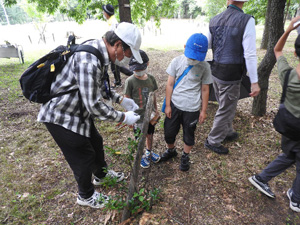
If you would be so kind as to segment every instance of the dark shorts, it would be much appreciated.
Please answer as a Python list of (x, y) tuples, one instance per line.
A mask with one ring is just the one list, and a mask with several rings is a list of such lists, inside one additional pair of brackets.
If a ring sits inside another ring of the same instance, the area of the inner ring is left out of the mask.
[[(149, 123), (147, 134), (154, 134), (155, 129), (155, 125), (154, 127), (153, 125)], [(133, 130), (134, 132), (135, 134), (137, 130), (137, 126), (134, 126)], [(139, 127), (141, 127), (140, 125)]]
[(172, 102), (171, 103), (171, 107), (172, 111), (171, 118), (165, 117), (164, 126), (164, 132), (165, 140), (167, 144), (174, 144), (176, 139), (176, 137), (180, 129), (180, 125), (182, 125), (183, 131), (183, 140), (185, 144), (189, 146), (193, 146), (195, 143), (195, 135), (194, 135), (196, 127), (197, 124), (199, 119), (200, 111), (192, 112), (190, 112), (182, 111), (176, 108)]

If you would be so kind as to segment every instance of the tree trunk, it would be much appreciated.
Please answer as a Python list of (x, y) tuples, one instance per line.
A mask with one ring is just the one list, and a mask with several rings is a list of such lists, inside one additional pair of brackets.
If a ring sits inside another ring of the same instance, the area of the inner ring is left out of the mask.
[(7, 13), (3, 2), (2, 1), (2, 0), (0, 2), (0, 3), (3, 9), (5, 16), (5, 17), (7, 21), (7, 25), (10, 25), (9, 19)]
[(132, 23), (131, 17), (130, 0), (118, 0), (119, 4), (119, 12), (120, 22), (127, 22)]
[(266, 14), (264, 30), (262, 38), (262, 40), (261, 44), (260, 49), (267, 49), (269, 37), (269, 25), (270, 21), (269, 21), (271, 18), (270, 11), (270, 7), (271, 1), (268, 1), (268, 4)]
[(135, 158), (133, 167), (131, 175), (129, 187), (126, 202), (126, 206), (123, 211), (122, 218), (122, 222), (127, 220), (131, 215), (129, 208), (129, 202), (132, 198), (135, 192), (138, 192), (138, 177), (140, 168), (140, 164), (143, 153), (143, 151), (145, 144), (148, 129), (151, 113), (152, 112), (154, 95), (153, 92), (150, 92), (148, 98), (145, 111), (142, 129), (142, 135), (140, 139), (139, 140), (137, 152)]
[(266, 55), (263, 59), (258, 68), (258, 73), (259, 83), (261, 90), (260, 94), (254, 98), (252, 109), (252, 114), (259, 116), (263, 116), (266, 112), (267, 99), (267, 95), (269, 83), (269, 77), (272, 70), (276, 62), (276, 60), (273, 49), (279, 39), (284, 31), (283, 19), (284, 15), (285, 1), (279, 0), (269, 0), (271, 4), (267, 6), (270, 7), (270, 14), (268, 14), (272, 16), (269, 21), (269, 42)]
[(286, 21), (289, 13), (289, 9), (291, 0), (287, 0), (287, 5), (286, 12), (284, 18), (283, 23), (284, 25)]

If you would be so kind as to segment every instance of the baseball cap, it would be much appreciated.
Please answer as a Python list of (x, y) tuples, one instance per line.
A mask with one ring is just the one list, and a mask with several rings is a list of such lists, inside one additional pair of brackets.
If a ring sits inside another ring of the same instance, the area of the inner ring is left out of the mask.
[(111, 16), (112, 15), (114, 15), (114, 7), (110, 4), (106, 4), (108, 5), (103, 5), (102, 8), (105, 12)]
[(121, 22), (117, 27), (115, 31), (114, 31), (117, 36), (130, 47), (132, 53), (134, 57), (139, 63), (143, 63), (143, 61), (139, 52), (139, 51), (141, 44), (141, 35), (139, 29), (134, 25), (130, 23), (126, 22)]
[(184, 55), (189, 58), (194, 59), (200, 61), (204, 61), (205, 58), (207, 53), (208, 47), (208, 40), (206, 36), (201, 33), (196, 33), (192, 35), (191, 35), (186, 44), (185, 49)]
[(144, 70), (147, 68), (147, 64), (149, 61), (149, 59), (147, 55), (143, 50), (139, 50), (139, 52), (143, 61), (142, 63), (137, 62), (137, 61), (133, 56), (131, 59), (129, 63), (129, 68), (131, 71)]

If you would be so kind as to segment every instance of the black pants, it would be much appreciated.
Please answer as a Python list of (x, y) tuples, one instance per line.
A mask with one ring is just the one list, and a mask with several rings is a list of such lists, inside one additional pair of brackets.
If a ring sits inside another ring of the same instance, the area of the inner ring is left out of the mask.
[(165, 140), (167, 144), (173, 144), (175, 143), (176, 137), (180, 129), (180, 125), (182, 125), (183, 133), (183, 140), (185, 144), (189, 146), (193, 146), (195, 143), (195, 132), (197, 124), (199, 119), (200, 111), (192, 112), (182, 111), (175, 107), (173, 103), (171, 101), (171, 110), (172, 108), (171, 119), (165, 116), (164, 127), (164, 134)]
[(111, 62), (111, 68), (112, 72), (114, 75), (114, 80), (115, 78), (114, 84), (119, 85), (121, 84), (121, 81), (120, 72), (124, 73), (126, 76), (130, 76), (134, 73), (128, 69), (124, 67), (120, 67), (115, 65), (115, 64)]
[(78, 190), (80, 197), (87, 198), (91, 197), (94, 192), (94, 187), (91, 182), (92, 174), (99, 178), (103, 178), (106, 174), (103, 170), (104, 167), (107, 167), (104, 156), (103, 144), (103, 140), (101, 136), (98, 132), (93, 123), (91, 127), (91, 137), (89, 138), (78, 134), (64, 128), (64, 127), (54, 124), (49, 123), (45, 123), (48, 130), (60, 148), (73, 172), (78, 185)]
[(286, 170), (294, 164), (296, 164), (296, 176), (293, 182), (292, 187), (293, 193), (292, 198), (294, 202), (300, 203), (300, 141), (294, 141), (284, 136), (282, 136), (281, 144), (281, 148), (285, 152), (281, 154), (274, 160), (259, 174), (258, 174), (263, 181), (266, 182), (270, 181), (273, 178), (277, 176)]

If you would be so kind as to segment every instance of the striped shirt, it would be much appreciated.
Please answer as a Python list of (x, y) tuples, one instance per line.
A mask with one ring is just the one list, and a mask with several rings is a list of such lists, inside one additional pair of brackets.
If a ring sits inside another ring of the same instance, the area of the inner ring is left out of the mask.
[[(98, 40), (93, 40), (85, 43), (98, 49), (103, 55), (105, 61), (105, 65), (102, 65), (95, 55), (85, 52), (76, 52), (71, 56), (61, 72), (57, 75), (56, 79), (51, 86), (51, 94), (55, 94), (75, 89), (80, 89), (76, 91), (54, 98), (41, 106), (37, 120), (41, 122), (51, 123), (59, 125), (67, 129), (84, 136), (90, 137), (91, 120), (95, 117), (99, 118), (101, 120), (116, 121), (120, 122), (123, 117), (123, 113), (115, 110), (104, 102), (103, 95), (103, 90), (101, 82), (101, 78), (104, 72), (104, 68), (109, 65), (109, 58), (104, 41), (102, 39)], [(120, 95), (112, 91), (112, 101), (117, 102), (120, 96)], [(81, 117), (79, 104), (82, 104), (82, 117)], [(79, 99), (79, 92), (81, 96), (81, 102)]]

